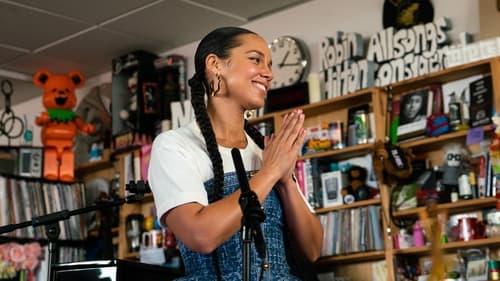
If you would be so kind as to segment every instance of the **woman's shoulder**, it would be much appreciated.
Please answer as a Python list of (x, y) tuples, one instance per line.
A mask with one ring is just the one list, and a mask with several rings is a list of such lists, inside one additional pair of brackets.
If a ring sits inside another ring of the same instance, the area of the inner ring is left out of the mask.
[(189, 147), (190, 145), (194, 145), (198, 146), (202, 145), (202, 139), (200, 139), (200, 135), (197, 131), (196, 123), (192, 122), (188, 124), (175, 129), (168, 130), (163, 132), (156, 136), (154, 140), (154, 144), (159, 145), (178, 145), (182, 147)]

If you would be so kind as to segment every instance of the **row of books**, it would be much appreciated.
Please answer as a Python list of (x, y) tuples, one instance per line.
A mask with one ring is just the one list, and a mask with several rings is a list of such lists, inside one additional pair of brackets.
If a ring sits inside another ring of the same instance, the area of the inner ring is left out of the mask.
[[(83, 183), (73, 183), (69, 184), (44, 182), (33, 180), (22, 179), (0, 176), (0, 226), (15, 224), (26, 222), (38, 217), (64, 210), (73, 210), (82, 208), (86, 206), (85, 191), (85, 187)], [(59, 239), (64, 240), (81, 240), (85, 239), (87, 231), (85, 215), (76, 215), (59, 222), (59, 226), (61, 231)], [(27, 238), (42, 239), (46, 239), (45, 228), (42, 226), (35, 227), (29, 226), (30, 227), (21, 228), (5, 234), (7, 236)]]
[(356, 208), (344, 209), (319, 215), (319, 218), (324, 230), (323, 241), (322, 256), (329, 256), (369, 251), (382, 250), (384, 249), (382, 229), (381, 226), (381, 208), (378, 204)]

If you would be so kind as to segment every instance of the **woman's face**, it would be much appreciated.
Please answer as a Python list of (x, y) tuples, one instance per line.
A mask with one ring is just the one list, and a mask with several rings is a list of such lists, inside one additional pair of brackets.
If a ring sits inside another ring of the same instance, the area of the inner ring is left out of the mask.
[(260, 36), (252, 34), (245, 34), (240, 36), (242, 44), (230, 51), (230, 55), (228, 59), (223, 60), (221, 71), (221, 75), (223, 80), (223, 89), (228, 97), (237, 100), (240, 105), (245, 109), (253, 109), (263, 107), (266, 93), (270, 87), (270, 82), (273, 78), (271, 70), (271, 57), (268, 45)]
[(405, 104), (404, 112), (405, 116), (409, 119), (412, 119), (416, 117), (420, 111), (422, 107), (422, 103), (423, 99), (421, 95), (415, 94), (408, 98)]

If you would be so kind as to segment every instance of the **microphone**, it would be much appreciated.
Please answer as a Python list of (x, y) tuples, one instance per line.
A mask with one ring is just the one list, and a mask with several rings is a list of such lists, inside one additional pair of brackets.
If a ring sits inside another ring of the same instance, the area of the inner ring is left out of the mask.
[(251, 190), (249, 185), (248, 180), (240, 152), (238, 148), (233, 148), (231, 152), (237, 176), (240, 187), (241, 193), (239, 200), (240, 207), (243, 213), (242, 224), (243, 227), (248, 227), (253, 235), (255, 240), (254, 240), (257, 251), (260, 257), (264, 260), (266, 256), (266, 250), (265, 241), (259, 224), (264, 221), (266, 217), (261, 206), (256, 193)]
[(246, 173), (240, 152), (238, 148), (233, 148), (231, 151), (232, 156), (238, 180), (240, 187), (242, 193), (247, 192), (251, 192)]
[(130, 203), (134, 202), (138, 202), (142, 201), (147, 193), (151, 193), (151, 189), (150, 188), (149, 183), (142, 180), (135, 182), (131, 180), (128, 184), (124, 185), (127, 187), (125, 189), (128, 194), (126, 198), (126, 201)]

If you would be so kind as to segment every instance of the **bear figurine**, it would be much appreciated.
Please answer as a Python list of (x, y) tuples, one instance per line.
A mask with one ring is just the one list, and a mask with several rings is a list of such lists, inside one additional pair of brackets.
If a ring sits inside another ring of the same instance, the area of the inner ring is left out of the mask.
[(94, 126), (86, 123), (80, 118), (76, 114), (73, 110), (77, 103), (77, 98), (75, 93), (75, 89), (83, 86), (85, 80), (82, 74), (78, 71), (70, 71), (67, 75), (61, 74), (53, 74), (44, 69), (36, 72), (33, 78), (34, 84), (44, 89), (42, 103), (46, 110), (36, 117), (35, 122), (37, 125), (42, 127), (41, 134), (41, 139), (44, 149), (44, 157), (43, 172), (44, 178), (50, 180), (68, 182), (74, 181), (74, 154), (73, 149), (74, 141), (79, 130), (84, 133), (89, 134), (93, 134), (95, 130)]

